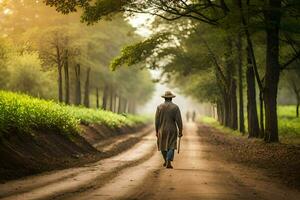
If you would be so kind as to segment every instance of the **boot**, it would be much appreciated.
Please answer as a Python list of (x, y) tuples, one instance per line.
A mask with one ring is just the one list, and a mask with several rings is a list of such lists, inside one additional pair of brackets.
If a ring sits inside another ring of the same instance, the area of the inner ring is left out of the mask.
[(166, 160), (163, 164), (163, 167), (166, 167), (167, 163), (167, 162)]
[(171, 161), (167, 161), (166, 166), (166, 168), (173, 169), (173, 166), (171, 165)]

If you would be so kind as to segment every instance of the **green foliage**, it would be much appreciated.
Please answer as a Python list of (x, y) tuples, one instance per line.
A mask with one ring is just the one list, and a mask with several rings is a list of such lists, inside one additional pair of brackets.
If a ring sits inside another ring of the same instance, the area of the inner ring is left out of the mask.
[[(122, 68), (117, 71), (114, 77), (115, 79), (115, 83), (114, 83), (117, 88), (117, 91), (122, 95), (128, 95), (129, 99), (133, 99), (141, 105), (143, 105), (152, 95), (154, 91), (154, 85), (152, 81), (150, 72), (147, 70), (142, 70), (136, 67), (132, 67), (130, 68)], [(130, 77), (130, 81), (129, 82), (128, 77)]]
[(147, 122), (151, 122), (153, 120), (152, 117), (153, 116), (141, 116), (129, 114), (124, 114), (124, 115), (127, 119), (131, 121), (135, 124), (139, 124)]
[(242, 135), (239, 131), (234, 131), (231, 129), (227, 127), (220, 125), (218, 121), (215, 119), (211, 117), (205, 116), (204, 116), (200, 118), (200, 122), (201, 122), (205, 124), (207, 124), (223, 132), (224, 134), (231, 135), (238, 137)]
[(150, 38), (138, 43), (134, 44), (135, 45), (130, 45), (122, 49), (121, 54), (121, 55), (114, 59), (111, 63), (110, 67), (114, 70), (118, 67), (124, 65), (130, 66), (133, 65), (137, 64), (144, 61), (150, 56), (154, 54), (157, 47), (168, 40), (168, 34), (164, 33), (160, 33), (155, 35)]
[(0, 131), (1, 133), (13, 131), (17, 131), (19, 133), (30, 133), (34, 130), (52, 130), (66, 135), (79, 133), (79, 123), (97, 123), (105, 125), (109, 127), (121, 127), (126, 125), (131, 126), (145, 122), (147, 118), (138, 116), (128, 115), (129, 116), (115, 114), (111, 112), (100, 110), (83, 108), (58, 104), (53, 101), (47, 101), (31, 97), (27, 95), (3, 91), (0, 91)]
[[(110, 66), (114, 69), (123, 65), (131, 66), (140, 63), (146, 63), (152, 68), (159, 66), (163, 76), (167, 81), (175, 86), (180, 88), (183, 93), (196, 99), (202, 102), (208, 102), (215, 103), (220, 96), (221, 95), (216, 74), (215, 63), (213, 56), (215, 57), (224, 75), (225, 74), (226, 62), (224, 53), (228, 50), (225, 41), (228, 39), (227, 33), (222, 29), (205, 25), (201, 25), (197, 24), (191, 25), (184, 24), (180, 21), (178, 24), (174, 23), (172, 27), (167, 26), (167, 30), (163, 29), (163, 33), (158, 33), (154, 35), (142, 42), (123, 48), (121, 55), (114, 59)], [(221, 43), (225, 43), (223, 46), (218, 45)], [(215, 55), (211, 55), (211, 50)], [(207, 44), (209, 45), (210, 50), (208, 49)], [(178, 31), (179, 28), (183, 31)], [(164, 63), (161, 65), (158, 63)]]
[(10, 78), (8, 82), (8, 88), (13, 91), (17, 91), (30, 94), (30, 95), (43, 97), (47, 98), (54, 97), (53, 91), (53, 87), (50, 85), (56, 82), (53, 80), (51, 71), (45, 71), (42, 66), (42, 61), (41, 61), (37, 52), (23, 52), (23, 54), (13, 56), (8, 63), (8, 69)]
[[(20, 91), (31, 95), (49, 99), (58, 99), (58, 63), (62, 64), (64, 51), (68, 49), (69, 57), (70, 96), (71, 103), (74, 103), (75, 95), (75, 73), (74, 66), (80, 63), (81, 71), (80, 77), (82, 88), (86, 77), (87, 68), (91, 68), (90, 83), (90, 104), (92, 108), (96, 106), (95, 95), (96, 87), (99, 92), (100, 105), (104, 88), (108, 86), (114, 90), (113, 92), (124, 99), (140, 97), (137, 103), (142, 104), (146, 103), (147, 98), (151, 96), (154, 86), (151, 82), (151, 74), (140, 70), (129, 68), (125, 68), (119, 71), (113, 72), (109, 69), (109, 63), (120, 51), (122, 46), (138, 42), (141, 38), (134, 33), (134, 28), (127, 23), (121, 14), (112, 16), (109, 20), (103, 20), (92, 26), (80, 23), (80, 13), (73, 13), (66, 16), (47, 6), (41, 1), (23, 0), (21, 1), (7, 0), (5, 7), (14, 10), (11, 14), (6, 16), (0, 13), (0, 17), (4, 19), (0, 21), (0, 27), (5, 38), (0, 41), (0, 88), (15, 91)], [(66, 3), (65, 8), (79, 5), (79, 7), (85, 5), (84, 1), (55, 1), (46, 1), (54, 6), (62, 3)], [(110, 6), (110, 3), (117, 5), (118, 1), (98, 1), (103, 5)], [(94, 2), (90, 2), (92, 6)]]
[(172, 83), (179, 86), (178, 87), (187, 95), (193, 97), (199, 101), (200, 102), (208, 102), (215, 103), (218, 99), (220, 96), (220, 91), (217, 85), (215, 76), (213, 71), (211, 70), (207, 70), (209, 71), (203, 71), (200, 73), (196, 73), (196, 74), (176, 79)]
[(120, 11), (123, 5), (124, 5), (129, 2), (125, 0), (97, 0), (95, 3), (88, 6), (85, 6), (85, 9), (81, 17), (81, 18), (83, 22), (87, 22), (87, 24), (92, 24), (97, 22), (103, 18), (105, 16), (111, 15)]
[[(278, 120), (279, 136), (282, 142), (287, 143), (298, 143), (299, 145), (300, 139), (300, 118), (295, 117), (295, 106), (279, 106), (277, 107), (278, 111)], [(228, 130), (230, 129), (225, 128), (219, 124), (217, 120), (213, 118), (209, 117), (201, 117), (201, 122), (211, 125), (222, 130)], [(234, 134), (235, 136), (237, 132), (235, 130)], [(230, 133), (234, 131), (230, 130)], [(237, 134), (241, 135), (241, 132)]]
[(58, 131), (65, 134), (71, 133), (75, 133), (78, 129), (78, 125), (79, 121), (68, 112), (66, 112), (66, 108), (63, 106), (55, 103), (51, 101), (47, 101), (31, 97), (26, 95), (13, 93), (11, 92), (0, 91), (0, 130), (2, 132), (9, 132), (15, 130), (21, 133), (24, 132), (29, 132), (34, 129), (35, 130), (51, 130)]
[(204, 116), (200, 118), (200, 122), (207, 124), (213, 125), (217, 125), (218, 123), (218, 121), (214, 118), (206, 116)]
[(142, 118), (137, 117), (127, 117), (124, 115), (120, 115), (107, 111), (106, 111), (99, 109), (98, 110), (92, 109), (88, 109), (83, 107), (67, 106), (65, 107), (66, 111), (72, 116), (73, 116), (81, 122), (85, 124), (96, 123), (107, 125), (109, 127), (120, 127), (126, 125), (127, 125), (131, 126), (135, 124), (143, 121)]
[(56, 7), (56, 10), (65, 14), (72, 12), (76, 12), (79, 8), (84, 11), (83, 12), (82, 17), (82, 21), (86, 22), (89, 24), (95, 23), (101, 19), (105, 16), (110, 15), (117, 12), (121, 10), (122, 6), (127, 4), (131, 1), (121, 0), (98, 0), (94, 1), (86, 0), (79, 0), (81, 1), (75, 0), (45, 0), (45, 4)]
[[(288, 70), (283, 71), (282, 76), (281, 80), (280, 78), (279, 91), (278, 100), (279, 104), (290, 105), (290, 104), (294, 104), (296, 105), (298, 100), (300, 103), (300, 85), (298, 84), (300, 79), (300, 67), (299, 69), (298, 64), (297, 62), (292, 64), (291, 65)], [(290, 98), (285, 98), (288, 96)]]
[(88, 6), (88, 2), (91, 0), (79, 0), (81, 1), (75, 0), (45, 0), (45, 2), (47, 5), (54, 6), (56, 7), (57, 11), (59, 11), (65, 14), (70, 12), (74, 12), (77, 11), (77, 7), (83, 7)]
[(7, 62), (9, 59), (11, 51), (9, 46), (8, 42), (3, 39), (0, 39), (0, 88), (2, 88), (7, 87), (7, 83), (9, 78), (9, 73), (7, 67)]
[[(226, 96), (235, 97), (235, 84), (237, 80), (237, 67), (243, 66), (242, 73), (247, 65), (246, 45), (250, 47), (253, 66), (260, 91), (265, 91), (267, 97), (266, 101), (266, 113), (273, 109), (275, 105), (270, 104), (267, 99), (276, 101), (278, 81), (281, 69), (299, 59), (299, 17), (300, 5), (299, 0), (271, 1), (245, 1), (241, 0), (237, 1), (222, 0), (218, 1), (208, 1), (204, 0), (192, 1), (185, 0), (181, 1), (158, 0), (126, 1), (119, 0), (115, 1), (106, 0), (86, 1), (64, 1), (48, 0), (59, 9), (62, 5), (69, 8), (68, 12), (76, 11), (76, 7), (83, 8), (83, 19), (92, 23), (99, 20), (104, 16), (120, 11), (124, 6), (132, 12), (147, 13), (169, 20), (161, 26), (170, 27), (170, 32), (181, 44), (176, 46), (180, 50), (166, 48), (161, 52), (155, 51), (159, 45), (149, 39), (135, 45), (131, 45), (123, 49), (121, 56), (117, 57), (111, 65), (112, 69), (124, 65), (134, 65), (140, 62), (145, 62), (152, 66), (160, 61), (165, 64), (162, 73), (170, 81), (181, 88), (184, 92), (202, 101), (208, 101), (214, 104), (217, 98), (219, 100), (218, 105), (222, 106), (221, 97), (227, 100)], [(277, 141), (277, 124), (273, 124), (276, 113), (265, 115), (267, 123), (267, 137), (270, 133), (269, 141)], [(192, 33), (188, 35), (184, 29), (173, 31), (178, 27), (175, 20), (189, 18), (185, 22), (192, 21)], [(225, 114), (234, 120), (227, 120), (236, 122), (236, 110), (235, 101), (231, 101), (235, 106), (230, 105)], [(299, 103), (299, 89), (293, 85), (297, 99)], [(204, 24), (213, 25), (217, 28), (207, 28)], [(241, 81), (238, 87), (242, 87)], [(235, 122), (232, 127), (236, 128)], [(279, 32), (277, 37), (277, 26)], [(274, 33), (270, 32), (273, 28)]]
[(279, 120), (278, 118), (279, 124), (279, 129), (280, 135), (285, 136), (290, 136), (288, 135), (294, 136), (296, 136), (300, 137), (300, 118), (295, 117), (295, 116), (296, 111), (295, 106), (279, 106), (278, 109), (278, 114)]

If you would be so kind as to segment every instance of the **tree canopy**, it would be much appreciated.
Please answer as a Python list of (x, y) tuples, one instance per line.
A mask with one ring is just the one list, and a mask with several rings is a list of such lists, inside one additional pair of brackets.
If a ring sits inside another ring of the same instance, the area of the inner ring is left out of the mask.
[[(240, 0), (232, 1), (227, 0), (211, 1), (204, 0), (190, 1), (186, 0), (174, 1), (157, 0), (135, 1), (111, 1), (107, 0), (91, 1), (63, 1), (47, 0), (47, 4), (56, 7), (58, 11), (65, 13), (74, 12), (78, 9), (82, 11), (82, 20), (88, 23), (95, 23), (105, 16), (109, 16), (117, 12), (123, 11), (131, 13), (146, 13), (163, 18), (165, 22), (172, 21), (172, 23), (164, 23), (169, 30), (169, 35), (176, 35), (176, 32), (182, 32), (172, 40), (173, 43), (182, 38), (180, 34), (186, 34), (186, 29), (181, 31), (176, 30), (178, 20), (192, 21), (191, 32), (197, 26), (196, 36), (199, 40), (197, 44), (206, 48), (207, 55), (197, 55), (208, 59), (215, 74), (216, 82), (222, 92), (223, 100), (227, 105), (219, 105), (219, 114), (226, 116), (222, 121), (233, 129), (237, 129), (237, 101), (236, 97), (237, 83), (237, 75), (239, 83), (239, 101), (242, 102), (243, 71), (247, 71), (247, 87), (249, 85), (248, 102), (255, 97), (255, 79), (260, 93), (260, 118), (265, 117), (265, 121), (260, 123), (263, 134), (266, 141), (273, 142), (278, 140), (277, 102), (278, 86), (281, 72), (297, 60), (300, 56), (298, 45), (299, 36), (298, 34), (300, 3), (294, 0), (271, 0), (267, 2), (254, 0), (244, 1)], [(185, 75), (190, 71), (201, 68), (198, 61), (193, 61), (192, 48), (186, 47), (178, 53), (165, 47), (171, 44), (162, 39), (159, 33), (155, 33), (152, 37), (134, 45), (124, 48), (120, 56), (115, 59), (111, 66), (115, 68), (123, 64), (132, 65), (142, 61), (153, 67), (158, 64), (157, 59), (167, 59), (167, 63), (180, 62), (185, 64), (176, 66), (164, 65), (164, 72), (173, 72)], [(256, 102), (250, 102), (250, 111), (255, 113), (250, 116), (256, 116)], [(210, 31), (203, 33), (207, 25), (211, 26)], [(204, 38), (208, 35), (215, 35), (216, 39)], [(243, 103), (241, 103), (239, 113), (243, 115)], [(247, 58), (247, 70), (243, 66), (245, 62), (243, 58)], [(249, 121), (257, 122), (257, 116)], [(240, 127), (242, 127), (243, 120), (240, 118)], [(262, 48), (262, 54), (256, 54)], [(201, 61), (208, 65), (207, 61)], [(219, 40), (219, 33), (222, 38)], [(216, 43), (217, 48), (213, 48)], [(190, 51), (190, 54), (184, 53)]]

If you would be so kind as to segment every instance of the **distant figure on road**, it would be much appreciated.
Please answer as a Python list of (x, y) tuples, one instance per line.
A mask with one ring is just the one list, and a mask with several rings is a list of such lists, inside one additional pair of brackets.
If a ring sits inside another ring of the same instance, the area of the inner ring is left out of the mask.
[(156, 134), (157, 138), (158, 150), (161, 151), (165, 162), (164, 162), (163, 166), (166, 166), (166, 168), (173, 168), (171, 164), (174, 158), (174, 150), (177, 149), (177, 137), (182, 137), (182, 131), (183, 127), (181, 115), (180, 110), (178, 106), (171, 101), (176, 96), (171, 92), (167, 90), (163, 96), (161, 97), (165, 99), (165, 102), (161, 104), (157, 107), (155, 118), (155, 122)]
[(192, 114), (192, 121), (195, 122), (196, 118), (196, 114), (195, 109)]
[(188, 110), (186, 113), (186, 118), (187, 122), (189, 122), (190, 114), (190, 112)]

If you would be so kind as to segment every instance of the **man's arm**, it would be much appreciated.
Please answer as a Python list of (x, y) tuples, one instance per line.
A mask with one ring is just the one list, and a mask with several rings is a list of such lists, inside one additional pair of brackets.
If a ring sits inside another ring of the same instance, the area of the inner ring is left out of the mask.
[(156, 135), (158, 138), (158, 133), (160, 125), (160, 119), (159, 121), (160, 117), (160, 113), (159, 108), (158, 106), (156, 111), (155, 118), (155, 125)]
[(182, 137), (183, 126), (181, 114), (180, 110), (178, 107), (176, 114), (176, 123), (179, 130), (179, 135), (177, 136)]

